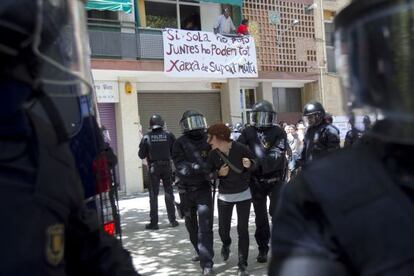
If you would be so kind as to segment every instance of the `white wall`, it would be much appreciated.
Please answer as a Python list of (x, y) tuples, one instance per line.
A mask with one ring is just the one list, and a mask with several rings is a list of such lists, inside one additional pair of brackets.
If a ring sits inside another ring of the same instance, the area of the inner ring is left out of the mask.
[(234, 124), (241, 122), (241, 116), (240, 93), (240, 79), (228, 79), (228, 81), (223, 87), (221, 94), (221, 98), (222, 118), (223, 122), (226, 122)]
[[(138, 152), (138, 142), (140, 141), (139, 132), (139, 125), (138, 104), (136, 90), (136, 80), (132, 79), (131, 80), (119, 78), (120, 103), (116, 105), (116, 118), (118, 142), (118, 153), (120, 177), (120, 181), (125, 184), (127, 194), (133, 194), (137, 192), (143, 192), (144, 186), (143, 186), (142, 163), (137, 154)], [(133, 86), (133, 93), (129, 94), (125, 93), (125, 84), (128, 80)]]
[(213, 32), (213, 28), (217, 21), (217, 19), (221, 13), (221, 6), (220, 4), (210, 3), (200, 2), (200, 11), (201, 23), (202, 31), (204, 31)]

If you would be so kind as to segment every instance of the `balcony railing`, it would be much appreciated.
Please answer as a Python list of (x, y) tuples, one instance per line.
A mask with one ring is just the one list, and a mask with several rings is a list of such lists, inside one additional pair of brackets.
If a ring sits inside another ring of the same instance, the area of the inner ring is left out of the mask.
[(90, 20), (88, 25), (92, 57), (97, 58), (131, 59), (163, 59), (163, 45), (162, 30), (158, 29), (144, 28), (135, 27), (132, 22), (123, 22), (106, 20), (92, 21)]

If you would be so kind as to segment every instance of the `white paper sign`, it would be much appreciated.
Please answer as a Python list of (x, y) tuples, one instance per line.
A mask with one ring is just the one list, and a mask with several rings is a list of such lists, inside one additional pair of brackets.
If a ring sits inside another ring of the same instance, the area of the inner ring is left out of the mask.
[(340, 138), (341, 140), (345, 139), (346, 133), (350, 130), (349, 119), (347, 116), (334, 116), (333, 119), (333, 125), (337, 127), (339, 129), (340, 133)]
[(257, 77), (258, 73), (255, 42), (253, 36), (233, 36), (229, 37), (209, 32), (180, 30), (176, 29), (167, 29), (163, 31), (164, 51), (164, 72), (169, 75), (177, 77), (191, 77), (224, 78)]
[(95, 90), (97, 98), (97, 102), (100, 103), (118, 103), (119, 101), (119, 95), (118, 82), (107, 82), (95, 81), (94, 86), (95, 84)]

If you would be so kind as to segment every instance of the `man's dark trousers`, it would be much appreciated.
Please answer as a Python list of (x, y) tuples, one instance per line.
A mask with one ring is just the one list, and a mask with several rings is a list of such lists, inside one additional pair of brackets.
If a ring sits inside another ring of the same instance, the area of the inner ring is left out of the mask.
[[(264, 179), (256, 178), (252, 179), (254, 185), (251, 185), (252, 197), (253, 204), (255, 215), (255, 222), (256, 226), (255, 237), (260, 252), (268, 252), (269, 248), (270, 234), (270, 227), (269, 223), (268, 214), (272, 217), (275, 211), (279, 197), (279, 193), (283, 182), (281, 181), (282, 177), (274, 177), (276, 178)], [(269, 210), (267, 210), (267, 196), (270, 200)]]
[(214, 250), (213, 252), (213, 234), (212, 195), (210, 189), (202, 189), (204, 190), (199, 190), (187, 192), (184, 194), (180, 194), (181, 202), (185, 202), (185, 224), (190, 236), (190, 240), (199, 255), (200, 261), (200, 266), (203, 268), (211, 268), (213, 265)]
[(150, 175), (151, 181), (149, 186), (150, 208), (150, 212), (151, 224), (158, 224), (158, 198), (160, 183), (160, 181), (162, 178), (165, 195), (165, 200), (168, 216), (169, 221), (172, 222), (176, 220), (175, 212), (174, 199), (172, 184), (172, 172), (171, 165), (169, 161), (158, 161), (150, 164)]

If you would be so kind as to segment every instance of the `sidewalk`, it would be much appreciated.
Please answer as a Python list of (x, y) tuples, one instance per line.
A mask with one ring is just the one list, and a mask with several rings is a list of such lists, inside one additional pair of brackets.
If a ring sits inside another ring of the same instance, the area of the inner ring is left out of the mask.
[[(139, 194), (134, 198), (121, 200), (120, 203), (123, 234), (123, 244), (131, 252), (135, 266), (141, 274), (146, 275), (166, 276), (171, 275), (185, 275), (192, 276), (201, 274), (201, 269), (198, 262), (195, 263), (190, 260), (194, 254), (194, 250), (189, 240), (187, 231), (184, 224), (184, 220), (179, 219), (180, 226), (175, 228), (169, 228), (164, 199), (163, 194), (159, 196), (159, 222), (160, 230), (156, 231), (151, 231), (145, 230), (145, 226), (149, 221), (149, 205), (148, 194)], [(215, 205), (214, 236), (214, 248), (215, 252), (214, 263), (214, 270), (218, 276), (231, 275), (238, 275), (237, 264), (237, 234), (236, 225), (237, 219), (235, 207), (234, 209), (231, 234), (232, 240), (230, 259), (225, 263), (220, 256), (221, 244), (218, 233), (217, 209)], [(267, 275), (267, 264), (260, 264), (256, 262), (256, 257), (258, 253), (254, 235), (255, 229), (253, 207), (251, 207), (250, 226), (249, 224), (250, 240), (249, 263), (248, 270), (251, 276), (257, 276)]]

